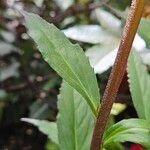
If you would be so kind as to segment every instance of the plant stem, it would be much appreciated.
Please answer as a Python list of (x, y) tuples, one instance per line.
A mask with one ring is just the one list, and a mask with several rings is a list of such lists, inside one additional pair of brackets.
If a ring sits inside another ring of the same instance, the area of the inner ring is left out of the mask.
[(142, 14), (145, 3), (145, 0), (132, 0), (132, 2), (130, 10), (126, 23), (122, 36), (119, 48), (116, 59), (109, 78), (104, 94), (102, 101), (102, 103), (98, 113), (98, 116), (95, 125), (92, 139), (91, 146), (91, 150), (100, 150), (102, 147), (102, 140), (106, 125), (107, 125), (107, 121), (108, 121), (111, 109), (116, 97), (119, 87), (123, 77), (124, 73), (126, 69), (127, 62), (132, 45), (138, 27)]

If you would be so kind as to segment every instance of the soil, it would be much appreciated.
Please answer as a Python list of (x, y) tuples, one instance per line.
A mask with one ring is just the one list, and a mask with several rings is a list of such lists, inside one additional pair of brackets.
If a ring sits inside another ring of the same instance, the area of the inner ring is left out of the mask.
[(17, 124), (10, 125), (3, 127), (0, 128), (0, 150), (42, 150), (46, 149), (44, 147), (46, 143), (47, 139), (47, 137), (43, 134), (40, 132), (39, 132), (37, 128), (32, 126), (27, 123), (23, 122), (21, 122)]

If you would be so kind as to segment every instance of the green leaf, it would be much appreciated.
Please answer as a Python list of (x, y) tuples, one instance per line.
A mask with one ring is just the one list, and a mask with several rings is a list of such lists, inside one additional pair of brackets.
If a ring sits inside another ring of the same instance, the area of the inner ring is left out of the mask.
[(150, 24), (150, 20), (146, 19), (142, 19), (139, 26), (138, 32), (143, 39), (144, 39), (146, 43), (148, 48), (150, 48), (150, 29), (149, 31)]
[(58, 134), (57, 127), (56, 123), (47, 121), (45, 120), (40, 120), (28, 118), (22, 118), (21, 120), (25, 122), (31, 123), (32, 124), (38, 127), (39, 130), (43, 133), (48, 136), (48, 138), (57, 144), (58, 144)]
[(106, 147), (104, 148), (107, 150), (125, 150), (124, 146), (119, 143), (115, 142), (116, 143), (112, 143)]
[(150, 149), (150, 125), (146, 120), (140, 119), (129, 119), (121, 121), (116, 124), (112, 126), (105, 132), (104, 139), (104, 147), (106, 147), (110, 144), (116, 142), (131, 142), (135, 143), (140, 144), (145, 147), (145, 148)]
[(58, 132), (59, 141), (61, 149), (64, 150), (89, 150), (91, 141), (94, 123), (94, 118), (87, 104), (79, 94), (79, 93), (66, 83), (64, 82), (62, 85), (61, 91), (59, 97), (58, 106), (59, 112), (57, 120)]
[(150, 122), (150, 114), (149, 116), (150, 108), (150, 100), (149, 102), (150, 94), (149, 90), (150, 88), (150, 77), (147, 71), (146, 67), (142, 62), (141, 58), (134, 52), (131, 52), (131, 54), (129, 58), (128, 67), (128, 71), (129, 83), (132, 99), (136, 110), (139, 117), (143, 119), (145, 119)]
[(53, 144), (50, 140), (48, 140), (45, 146), (45, 150), (60, 150), (58, 146), (58, 144), (57, 146), (54, 142)]
[(27, 26), (29, 29), (29, 33), (30, 35), (38, 45), (39, 49), (43, 56), (45, 60), (65, 81), (79, 92), (85, 99), (90, 106), (95, 116), (97, 115), (97, 111), (96, 111), (98, 107), (100, 98), (97, 84), (96, 77), (94, 74), (93, 70), (90, 66), (89, 62), (83, 51), (79, 45), (74, 45), (67, 39), (65, 35), (61, 32), (53, 25), (48, 23), (38, 16), (34, 14), (26, 13), (24, 13), (25, 18)]

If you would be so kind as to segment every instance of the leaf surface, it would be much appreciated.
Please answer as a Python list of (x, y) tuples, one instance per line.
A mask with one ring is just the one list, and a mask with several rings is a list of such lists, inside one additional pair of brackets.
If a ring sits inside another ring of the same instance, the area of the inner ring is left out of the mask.
[(150, 149), (150, 125), (146, 120), (140, 119), (129, 119), (121, 121), (116, 124), (112, 126), (105, 132), (104, 139), (104, 147), (106, 147), (110, 145), (108, 144), (119, 142), (131, 142), (143, 145), (145, 148)]
[(138, 32), (142, 38), (146, 41), (147, 47), (150, 48), (150, 28), (149, 30), (150, 26), (150, 20), (146, 19), (143, 18), (140, 23), (139, 27)]
[(38, 16), (34, 14), (24, 12), (26, 13), (22, 13), (24, 14), (27, 26), (28, 27), (30, 36), (33, 38), (37, 45), (45, 60), (65, 81), (79, 92), (85, 99), (90, 106), (96, 117), (97, 113), (97, 108), (99, 105), (99, 101), (100, 99), (96, 77), (93, 70), (90, 66), (89, 62), (83, 51), (79, 45), (74, 45), (67, 39), (65, 35), (61, 32), (53, 25), (48, 23)]
[(131, 54), (129, 58), (128, 67), (128, 71), (129, 83), (132, 99), (136, 110), (139, 117), (143, 119), (145, 119), (150, 122), (150, 114), (149, 116), (150, 108), (150, 77), (147, 71), (146, 67), (142, 62), (141, 58), (135, 52), (131, 52)]
[(59, 112), (57, 120), (58, 132), (59, 141), (61, 149), (64, 150), (89, 150), (90, 148), (91, 139), (94, 125), (94, 118), (91, 112), (89, 107), (77, 91), (76, 91), (70, 86), (66, 83), (64, 82), (62, 85), (60, 95), (59, 94), (58, 106)]

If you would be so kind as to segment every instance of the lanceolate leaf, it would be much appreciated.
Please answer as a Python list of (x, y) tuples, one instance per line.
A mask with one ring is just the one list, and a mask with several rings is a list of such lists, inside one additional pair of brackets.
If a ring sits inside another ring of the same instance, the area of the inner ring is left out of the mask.
[(143, 119), (145, 119), (150, 122), (150, 114), (149, 116), (150, 110), (150, 77), (148, 73), (145, 64), (144, 66), (139, 56), (134, 52), (132, 52), (129, 59), (128, 66), (128, 73), (130, 89), (132, 97), (132, 98), (134, 105), (139, 117)]
[(110, 127), (106, 132), (104, 136), (104, 147), (106, 147), (110, 145), (111, 143), (122, 142), (131, 142), (143, 145), (145, 148), (150, 149), (150, 125), (146, 120), (140, 119), (126, 119), (128, 120), (124, 120)]
[(99, 98), (99, 94), (97, 82), (93, 70), (90, 66), (89, 62), (80, 46), (78, 45), (74, 45), (66, 38), (64, 34), (57, 29), (54, 25), (48, 23), (38, 16), (34, 14), (26, 13), (24, 13), (25, 18), (27, 26), (29, 29), (29, 33), (30, 35), (38, 45), (39, 49), (47, 63), (63, 78), (85, 98), (90, 106), (94, 114), (96, 115), (96, 110), (98, 106), (100, 97)]
[(48, 138), (57, 144), (58, 144), (58, 137), (57, 124), (53, 122), (45, 121), (47, 120), (42, 120), (27, 118), (22, 118), (21, 120), (32, 124), (38, 127), (39, 130), (43, 133), (48, 136)]
[(146, 42), (148, 48), (150, 48), (150, 29), (149, 31), (150, 24), (150, 20), (148, 19), (142, 19), (140, 23), (139, 30), (138, 31), (140, 35)]
[(59, 112), (57, 120), (58, 131), (58, 135), (59, 139), (60, 147), (62, 150), (89, 150), (90, 148), (90, 146), (92, 134), (94, 123), (94, 119), (92, 114), (87, 104), (79, 94), (78, 92), (77, 92), (70, 86), (66, 83), (63, 83), (59, 97), (58, 106)]

